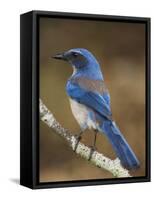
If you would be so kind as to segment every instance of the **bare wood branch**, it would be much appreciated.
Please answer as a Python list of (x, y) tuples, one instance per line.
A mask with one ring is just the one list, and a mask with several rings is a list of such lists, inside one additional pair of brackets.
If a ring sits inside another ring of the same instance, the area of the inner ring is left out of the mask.
[[(68, 130), (62, 127), (58, 121), (56, 120), (54, 116), (43, 103), (41, 99), (40, 102), (40, 117), (43, 122), (44, 122), (51, 128), (59, 135), (65, 139), (68, 143), (70, 147), (74, 150), (77, 140), (75, 136)], [(128, 170), (124, 168), (123, 167), (120, 163), (120, 161), (117, 157), (115, 160), (112, 160), (100, 153), (96, 151), (93, 152), (90, 162), (94, 165), (98, 167), (106, 170), (110, 172), (115, 177), (131, 177)], [(82, 143), (80, 141), (79, 143), (75, 152), (75, 153), (79, 155), (83, 158), (87, 160), (88, 160), (90, 152), (90, 148)]]

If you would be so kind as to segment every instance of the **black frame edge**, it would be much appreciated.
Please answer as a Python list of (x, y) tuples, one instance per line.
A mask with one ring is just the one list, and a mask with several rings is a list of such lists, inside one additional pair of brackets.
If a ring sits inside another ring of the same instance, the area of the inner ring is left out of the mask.
[(92, 20), (104, 19), (112, 20), (121, 21), (128, 21), (133, 22), (137, 21), (138, 23), (141, 22), (141, 23), (146, 22), (151, 19), (150, 17), (146, 17), (132, 16), (128, 16), (114, 15), (98, 14), (83, 13), (67, 12), (51, 11), (34, 10), (21, 14), (24, 15), (28, 13), (32, 13), (31, 12), (35, 15), (37, 15), (47, 17), (52, 15), (53, 17), (64, 18), (72, 18), (77, 19), (84, 18), (88, 19), (88, 18)]
[(145, 52), (146, 58), (146, 129), (147, 133), (146, 137), (146, 141), (148, 145), (146, 145), (146, 175), (149, 182), (151, 181), (151, 18), (148, 18), (146, 21), (146, 48)]
[(32, 12), (31, 12), (21, 15), (20, 16), (20, 184), (31, 188), (33, 187), (33, 180), (32, 161), (33, 161), (32, 154)]

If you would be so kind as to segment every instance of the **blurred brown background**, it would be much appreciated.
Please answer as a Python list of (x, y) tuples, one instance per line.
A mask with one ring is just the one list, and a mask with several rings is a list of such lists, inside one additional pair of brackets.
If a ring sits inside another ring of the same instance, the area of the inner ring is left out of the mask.
[[(71, 112), (68, 99), (65, 90), (65, 85), (72, 72), (71, 66), (65, 62), (49, 58), (59, 52), (62, 52), (71, 48), (86, 48), (94, 54), (101, 65), (106, 84), (110, 92), (113, 116), (121, 131), (136, 154), (141, 164), (141, 168), (130, 173), (134, 176), (145, 176), (145, 28), (144, 24), (115, 22), (104, 22), (80, 20), (40, 18), (40, 96), (47, 107), (52, 111), (56, 118), (64, 127), (69, 129), (74, 133), (78, 133), (80, 129)], [(75, 155), (62, 138), (58, 136), (42, 122), (40, 122), (40, 182), (55, 181), (74, 180), (108, 178), (112, 178), (111, 174), (90, 164), (90, 163)], [(116, 158), (111, 146), (103, 135), (99, 134), (97, 141), (97, 149), (111, 158)], [(86, 144), (91, 145), (94, 136), (92, 131), (87, 131), (82, 140)]]

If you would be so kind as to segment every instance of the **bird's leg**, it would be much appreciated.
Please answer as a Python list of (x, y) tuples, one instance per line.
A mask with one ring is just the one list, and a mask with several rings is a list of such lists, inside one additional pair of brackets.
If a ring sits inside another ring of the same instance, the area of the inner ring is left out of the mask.
[(75, 136), (77, 140), (77, 141), (74, 148), (74, 152), (75, 152), (82, 137), (82, 133), (83, 134), (85, 130), (82, 129), (76, 136), (75, 134)]
[(90, 153), (88, 160), (92, 160), (91, 159), (93, 153), (96, 149), (96, 141), (98, 130), (94, 130), (94, 139), (93, 144), (91, 148)]

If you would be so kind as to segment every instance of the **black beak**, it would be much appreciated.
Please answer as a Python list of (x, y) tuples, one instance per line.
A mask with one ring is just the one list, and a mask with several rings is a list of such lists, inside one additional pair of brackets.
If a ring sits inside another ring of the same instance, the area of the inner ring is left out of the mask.
[(66, 60), (65, 55), (64, 57), (64, 53), (59, 53), (51, 57), (55, 59)]

